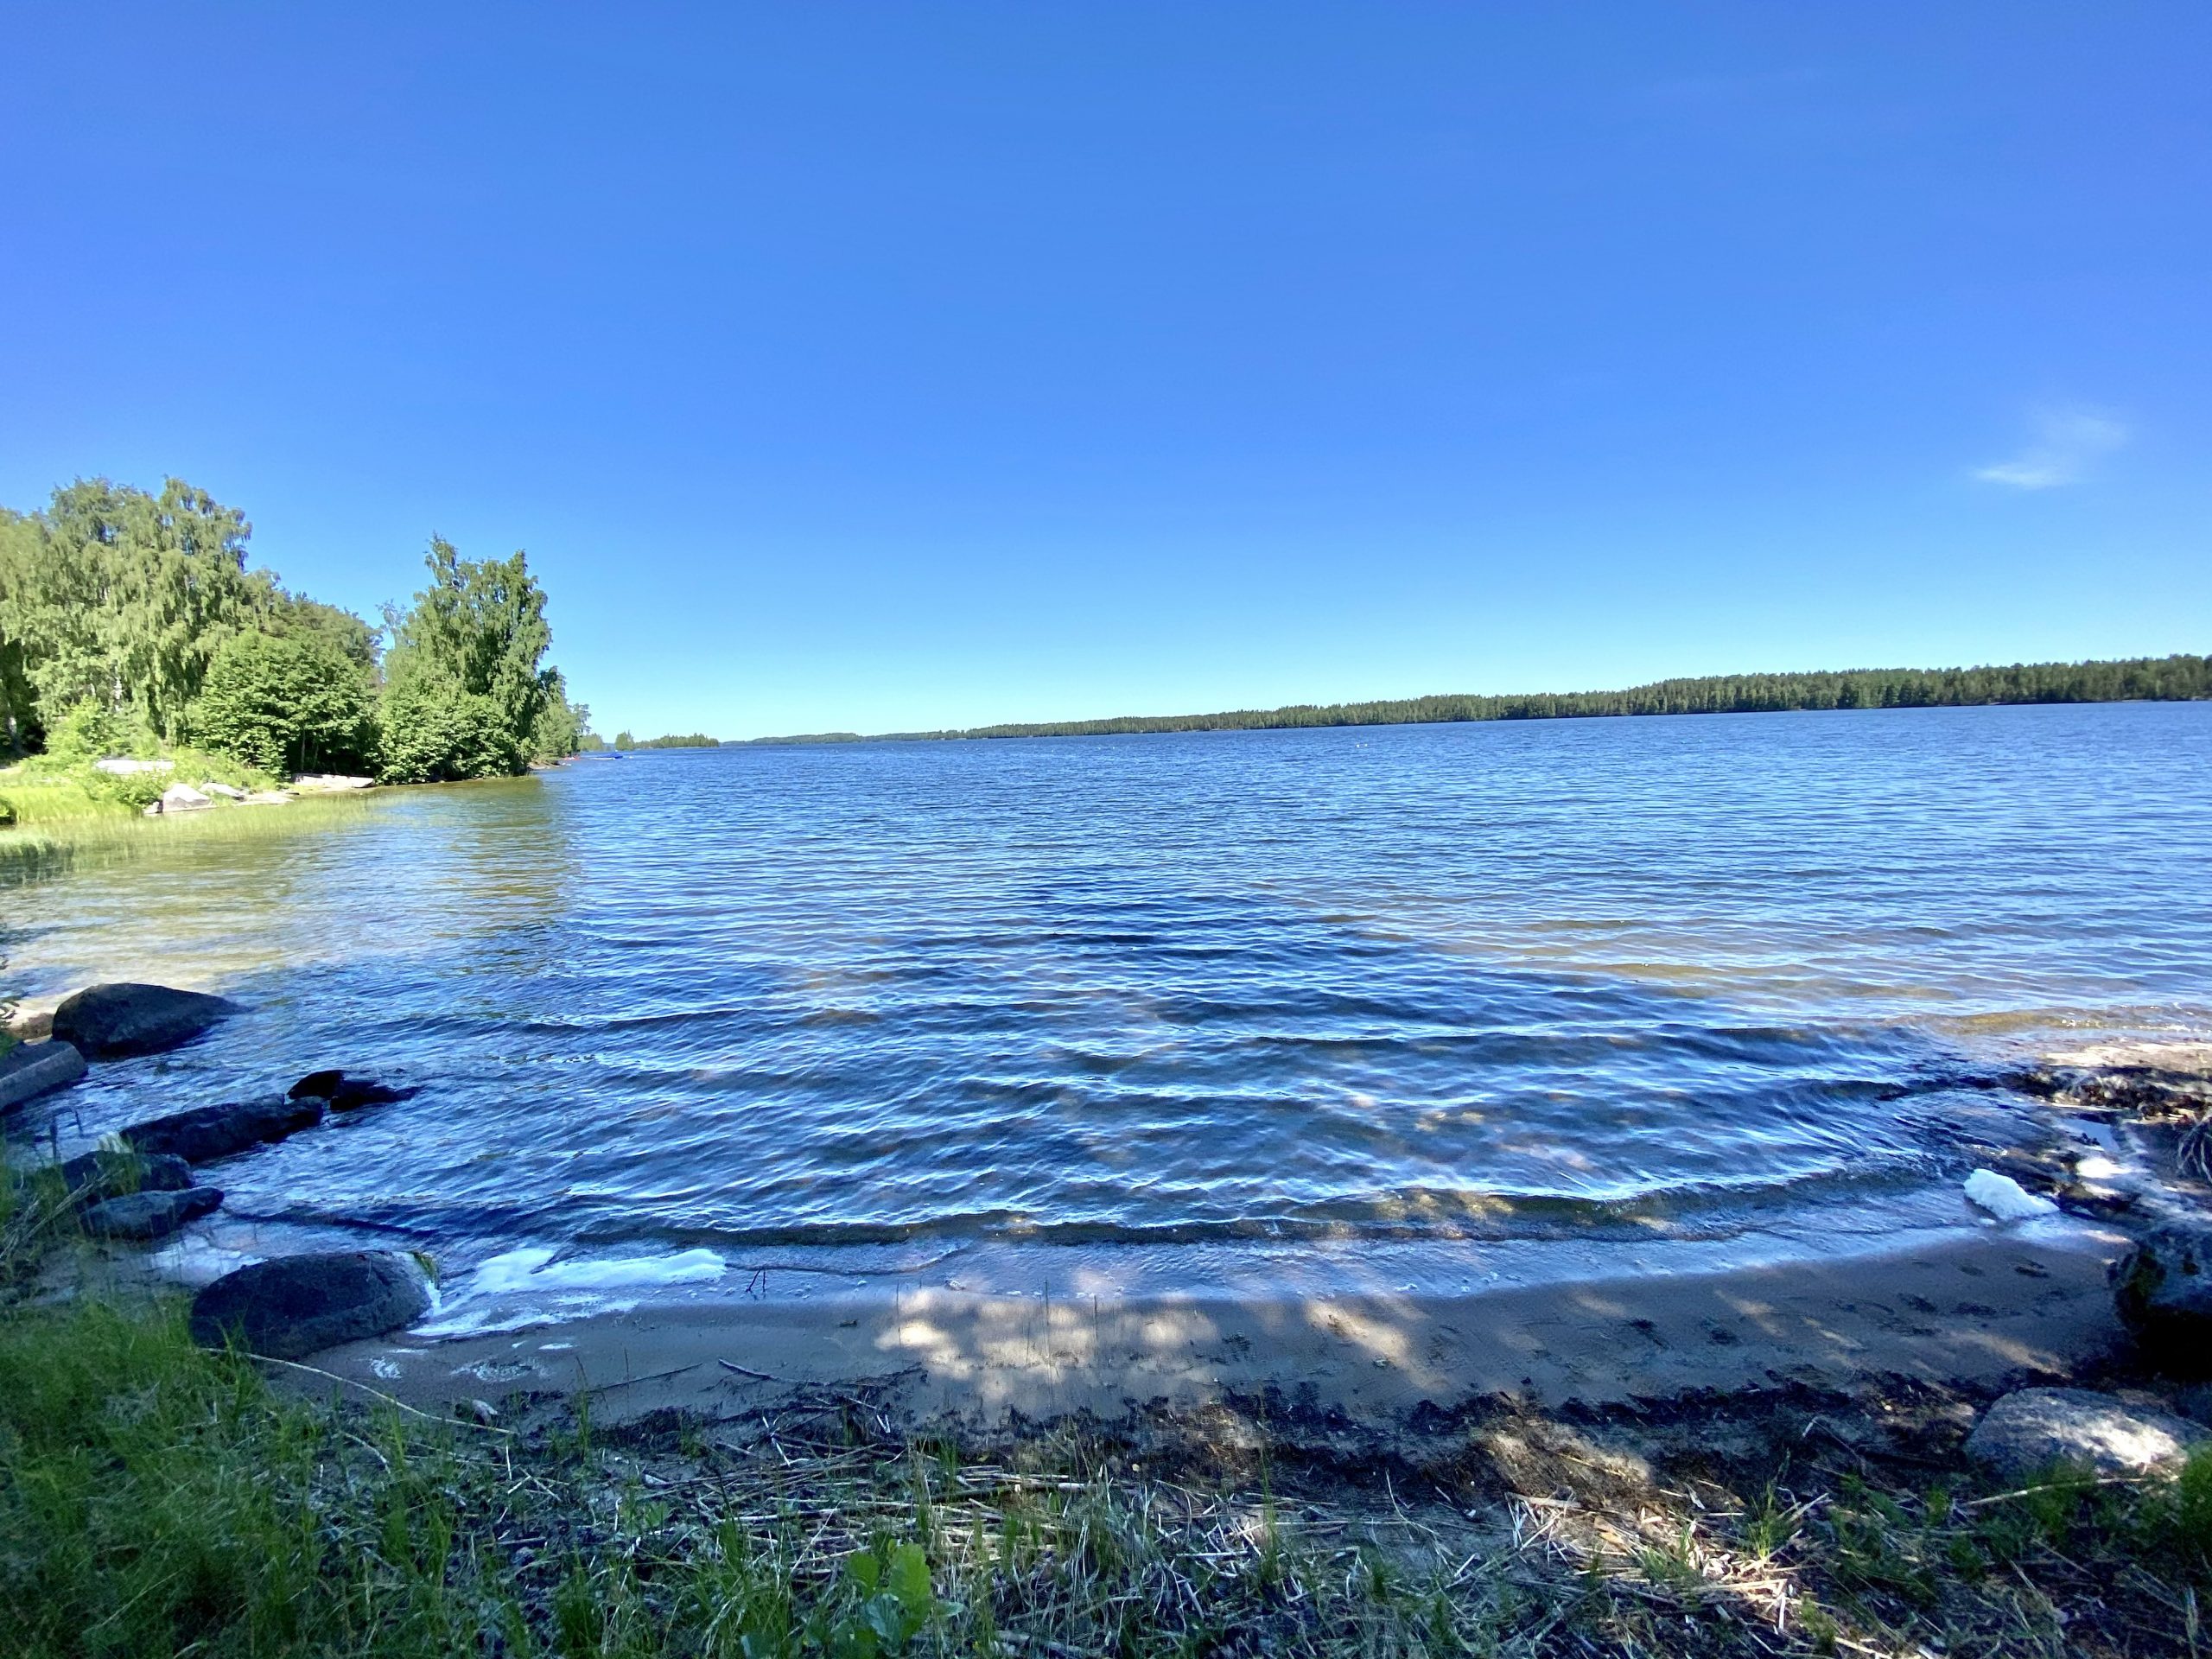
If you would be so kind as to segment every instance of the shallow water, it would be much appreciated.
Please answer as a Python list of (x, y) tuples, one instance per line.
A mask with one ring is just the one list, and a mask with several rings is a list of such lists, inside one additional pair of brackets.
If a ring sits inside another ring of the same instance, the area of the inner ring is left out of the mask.
[(1985, 1083), (2008, 1061), (2056, 1039), (2212, 1032), (2212, 705), (2132, 705), (1708, 717), (659, 753), (502, 783), (393, 792), (312, 834), (165, 844), (1, 891), (17, 980), (48, 994), (101, 976), (219, 985), (254, 1011), (176, 1055), (105, 1068), (72, 1095), (62, 1141), (340, 1065), (424, 1085), (420, 1096), (224, 1166), (231, 1217), (375, 1227), (470, 1261), (526, 1249), (621, 1255), (750, 1244), (917, 1251), (989, 1238), (1054, 1243), (1730, 1236), (1955, 1179), (1955, 1129), (2026, 1109)]

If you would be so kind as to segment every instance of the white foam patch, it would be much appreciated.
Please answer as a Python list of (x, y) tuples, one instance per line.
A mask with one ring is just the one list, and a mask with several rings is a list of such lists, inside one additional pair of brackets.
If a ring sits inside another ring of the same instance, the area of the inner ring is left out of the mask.
[(721, 1255), (702, 1247), (671, 1255), (553, 1262), (554, 1249), (526, 1246), (489, 1259), (479, 1268), (468, 1288), (468, 1299), (517, 1292), (585, 1291), (709, 1282), (720, 1278), (728, 1268)]
[[(637, 1299), (611, 1300), (605, 1292), (712, 1282), (722, 1277), (728, 1266), (715, 1252), (702, 1248), (668, 1255), (555, 1262), (555, 1249), (525, 1246), (488, 1259), (478, 1268), (465, 1287), (450, 1294), (437, 1321), (416, 1327), (416, 1334), (431, 1338), (492, 1334), (594, 1313), (626, 1312), (637, 1306)], [(536, 1305), (518, 1309), (515, 1299), (531, 1298)], [(543, 1310), (548, 1300), (563, 1313), (552, 1316)]]

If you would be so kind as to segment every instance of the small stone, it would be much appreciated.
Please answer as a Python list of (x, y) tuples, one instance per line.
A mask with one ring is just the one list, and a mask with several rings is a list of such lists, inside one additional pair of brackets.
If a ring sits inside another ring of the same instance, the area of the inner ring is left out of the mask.
[(170, 1154), (149, 1154), (130, 1150), (100, 1150), (70, 1159), (60, 1166), (60, 1173), (73, 1201), (87, 1205), (140, 1192), (181, 1191), (194, 1185), (189, 1166), (181, 1159)]
[(371, 1078), (354, 1077), (340, 1070), (328, 1069), (308, 1074), (292, 1085), (287, 1097), (295, 1100), (311, 1098), (324, 1100), (334, 1111), (349, 1111), (369, 1106), (396, 1103), (413, 1097), (419, 1090), (413, 1087), (394, 1087)]
[(137, 1151), (171, 1154), (194, 1165), (225, 1158), (261, 1144), (276, 1141), (321, 1122), (325, 1111), (324, 1103), (310, 1098), (230, 1103), (187, 1110), (128, 1127), (120, 1132), (120, 1138)]
[(1995, 1475), (2006, 1479), (2031, 1479), (2060, 1466), (2102, 1475), (2136, 1473), (2177, 1465), (2209, 1438), (2204, 1429), (2179, 1417), (2161, 1411), (2130, 1406), (2108, 1395), (2068, 1389), (2027, 1389), (2006, 1395), (1992, 1405), (1969, 1435), (1965, 1449), (1969, 1459)]
[(189, 1323), (194, 1340), (214, 1348), (235, 1342), (251, 1353), (291, 1360), (346, 1342), (379, 1336), (417, 1320), (430, 1305), (424, 1271), (411, 1255), (388, 1252), (338, 1251), (276, 1259), (236, 1270), (203, 1288), (194, 1300)]
[(217, 1209), (224, 1198), (219, 1189), (202, 1186), (168, 1192), (148, 1192), (108, 1199), (87, 1207), (81, 1218), (86, 1230), (95, 1236), (148, 1242), (164, 1237)]
[(202, 783), (199, 787), (208, 795), (219, 796), (235, 802), (245, 799), (248, 792), (242, 789), (216, 781), (209, 780)]
[(179, 783), (170, 785), (149, 810), (160, 814), (206, 810), (213, 804), (207, 795), (189, 785)]
[(73, 1084), (86, 1075), (87, 1065), (82, 1054), (68, 1042), (49, 1040), (42, 1042), (16, 1043), (0, 1054), (0, 1113), (4, 1113), (35, 1097)]

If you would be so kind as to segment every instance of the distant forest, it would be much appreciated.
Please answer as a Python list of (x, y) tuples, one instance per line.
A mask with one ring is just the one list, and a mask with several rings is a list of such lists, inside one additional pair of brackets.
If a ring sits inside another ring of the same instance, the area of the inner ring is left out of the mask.
[(1620, 690), (1495, 696), (1458, 695), (1175, 716), (1128, 716), (1082, 721), (995, 725), (963, 730), (887, 734), (872, 741), (848, 732), (752, 740), (765, 744), (1091, 735), (1589, 717), (2128, 701), (2212, 700), (2212, 658), (2177, 654), (2167, 658), (1942, 669), (1881, 669), (1736, 675), (1670, 679)]
[[(626, 730), (617, 734), (611, 746), (618, 750), (709, 748), (721, 747), (721, 740), (702, 734), (672, 734), (639, 740)], [(608, 746), (602, 742), (594, 745), (593, 748), (603, 748)]]

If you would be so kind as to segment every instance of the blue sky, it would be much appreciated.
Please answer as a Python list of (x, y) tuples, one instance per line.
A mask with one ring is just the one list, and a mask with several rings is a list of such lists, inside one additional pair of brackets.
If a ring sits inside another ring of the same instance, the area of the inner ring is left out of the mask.
[(2180, 4), (1205, 4), (110, 7), (78, 1), (0, 12), (0, 502), (28, 509), (71, 476), (184, 477), (250, 512), (256, 557), (313, 594), (364, 610), (412, 590), (433, 531), (479, 554), (526, 548), (552, 594), (556, 656), (605, 729), (865, 730), (1450, 691), (1600, 688), (1683, 672), (2127, 655), (2212, 648), (2212, 8)]

